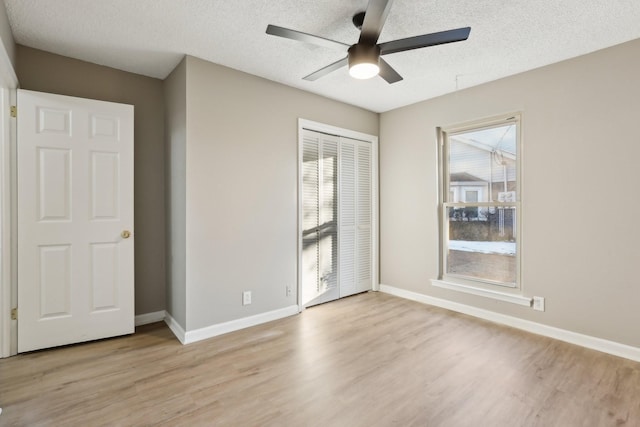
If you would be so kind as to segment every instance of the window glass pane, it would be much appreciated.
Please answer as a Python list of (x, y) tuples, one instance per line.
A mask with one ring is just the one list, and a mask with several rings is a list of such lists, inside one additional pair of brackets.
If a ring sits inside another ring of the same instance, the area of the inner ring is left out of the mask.
[(446, 273), (456, 275), (502, 283), (515, 284), (517, 275), (516, 250), (516, 207), (494, 207), (468, 206), (466, 207), (447, 207), (448, 231)]
[[(463, 202), (484, 202), (497, 201), (506, 202), (515, 201), (516, 195), (516, 139), (517, 135), (515, 122), (496, 127), (459, 133), (450, 136), (448, 141), (449, 163), (448, 168), (450, 191), (457, 189), (464, 189), (460, 195), (471, 196)], [(472, 191), (477, 191), (475, 201)]]

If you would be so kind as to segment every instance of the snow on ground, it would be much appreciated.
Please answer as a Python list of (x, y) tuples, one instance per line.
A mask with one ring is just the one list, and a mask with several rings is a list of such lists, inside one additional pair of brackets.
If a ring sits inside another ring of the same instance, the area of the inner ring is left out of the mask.
[(511, 255), (515, 255), (516, 251), (516, 242), (492, 241), (472, 241), (450, 240), (448, 246), (450, 250), (464, 251), (469, 252), (477, 252), (490, 254)]

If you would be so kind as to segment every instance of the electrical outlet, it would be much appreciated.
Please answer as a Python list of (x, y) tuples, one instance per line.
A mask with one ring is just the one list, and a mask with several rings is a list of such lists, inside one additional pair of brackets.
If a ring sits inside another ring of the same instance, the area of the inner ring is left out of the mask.
[(286, 288), (286, 296), (290, 296), (292, 292), (291, 286), (287, 285)]
[(545, 301), (544, 297), (538, 297), (534, 296), (533, 299), (533, 309), (537, 311), (545, 311)]
[(252, 295), (251, 291), (244, 291), (243, 294), (243, 305), (250, 305), (252, 302)]

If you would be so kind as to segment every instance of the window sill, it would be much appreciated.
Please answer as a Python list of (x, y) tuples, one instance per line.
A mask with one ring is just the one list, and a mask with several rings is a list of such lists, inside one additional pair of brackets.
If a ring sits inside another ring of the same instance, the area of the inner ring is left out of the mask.
[(432, 279), (431, 282), (432, 286), (485, 297), (515, 304), (528, 307), (531, 307), (532, 299), (519, 295), (503, 292), (495, 291), (477, 287), (455, 283), (447, 281)]

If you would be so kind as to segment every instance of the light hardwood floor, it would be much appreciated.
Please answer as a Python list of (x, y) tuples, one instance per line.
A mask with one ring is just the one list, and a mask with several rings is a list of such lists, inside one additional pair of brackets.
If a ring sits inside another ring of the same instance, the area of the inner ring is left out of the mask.
[(367, 293), (316, 307), (295, 316), (182, 347), (163, 323), (139, 327), (135, 335), (33, 353), (0, 360), (0, 426), (40, 426), (157, 425), (176, 426), (569, 426), (640, 426), (640, 364), (631, 361), (436, 308), (378, 293)]

